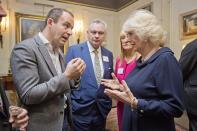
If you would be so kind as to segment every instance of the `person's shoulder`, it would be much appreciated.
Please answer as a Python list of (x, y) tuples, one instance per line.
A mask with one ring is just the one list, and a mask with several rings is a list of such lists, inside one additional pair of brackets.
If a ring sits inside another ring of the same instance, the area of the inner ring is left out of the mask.
[(174, 53), (170, 48), (166, 47), (162, 47), (160, 53), (159, 58), (158, 56), (159, 59), (158, 60), (162, 63), (167, 63), (165, 64), (169, 63), (169, 64), (174, 62), (177, 63), (178, 62), (175, 56), (174, 57)]
[(162, 47), (158, 50), (158, 54), (162, 57), (165, 57), (169, 55), (174, 55), (174, 53), (170, 48), (166, 47)]
[(113, 53), (108, 49), (104, 47), (101, 47), (103, 51), (104, 51), (111, 54)]
[(192, 41), (187, 44), (183, 50), (183, 52), (190, 52), (194, 50), (197, 50), (197, 39), (196, 39)]
[(34, 38), (30, 38), (26, 39), (16, 44), (14, 48), (31, 48), (35, 43), (35, 42)]
[(194, 40), (188, 43), (186, 47), (197, 47), (197, 39)]
[(87, 43), (85, 41), (84, 43), (76, 44), (71, 45), (69, 48), (74, 49), (80, 48), (85, 46)]

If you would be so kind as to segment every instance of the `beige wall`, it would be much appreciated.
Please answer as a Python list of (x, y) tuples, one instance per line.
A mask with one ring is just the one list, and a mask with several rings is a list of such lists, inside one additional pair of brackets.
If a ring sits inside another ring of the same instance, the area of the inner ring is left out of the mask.
[(179, 22), (180, 24), (179, 18), (180, 14), (197, 9), (197, 0), (171, 0), (170, 5), (170, 36), (170, 48), (174, 51), (177, 58), (181, 57), (180, 56), (181, 51), (183, 46), (193, 40), (194, 39), (180, 40), (179, 28), (180, 28)]
[[(178, 18), (180, 14), (191, 10), (197, 8), (197, 1), (193, 0), (139, 0), (133, 4), (118, 12), (115, 12), (98, 9), (91, 8), (74, 5), (64, 4), (57, 2), (53, 2), (45, 0), (2, 0), (3, 7), (7, 10), (9, 16), (9, 20), (7, 30), (3, 33), (4, 45), (3, 49), (0, 48), (0, 74), (7, 74), (9, 67), (9, 61), (10, 53), (12, 49), (15, 44), (15, 20), (14, 13), (17, 12), (27, 14), (39, 15), (43, 16), (43, 8), (40, 6), (36, 6), (33, 4), (34, 2), (47, 4), (54, 5), (54, 7), (61, 7), (67, 9), (71, 11), (75, 14), (81, 14), (83, 17), (85, 23), (84, 27), (86, 28), (92, 19), (97, 18), (103, 19), (108, 25), (107, 36), (105, 46), (113, 52), (115, 57), (119, 54), (120, 50), (119, 37), (119, 33), (121, 29), (123, 22), (127, 19), (129, 15), (133, 10), (138, 9), (145, 6), (151, 2), (153, 6), (153, 12), (160, 20), (165, 29), (168, 31), (168, 42), (166, 45), (172, 49), (175, 53), (175, 57), (179, 58), (181, 50), (183, 45), (187, 43), (192, 40), (187, 40), (181, 41), (179, 37), (179, 20)], [(76, 43), (76, 38), (72, 37), (71, 36), (70, 43)], [(46, 15), (50, 8), (45, 8), (44, 14)], [(84, 34), (82, 39), (86, 39)]]
[[(116, 12), (98, 9), (91, 8), (87, 7), (82, 7), (77, 5), (73, 5), (65, 4), (57, 2), (53, 2), (45, 0), (2, 0), (2, 4), (5, 10), (7, 10), (8, 15), (10, 19), (8, 25), (9, 28), (7, 28), (6, 32), (3, 33), (4, 44), (4, 48), (2, 50), (0, 47), (0, 75), (9, 73), (8, 72), (9, 66), (9, 60), (11, 51), (16, 42), (15, 37), (15, 27), (16, 29), (15, 12), (17, 12), (27, 14), (38, 15), (42, 16), (43, 14), (43, 8), (40, 6), (36, 6), (35, 7), (34, 2), (47, 4), (52, 5), (54, 5), (54, 7), (59, 7), (64, 8), (71, 11), (76, 15), (80, 14), (83, 18), (84, 22), (84, 28), (87, 29), (88, 25), (93, 19), (98, 18), (102, 19), (103, 20), (107, 23), (108, 27), (107, 32), (107, 37), (105, 42), (104, 45), (106, 47), (112, 51), (116, 48), (114, 45), (115, 41), (114, 37), (117, 31), (115, 27), (117, 22), (116, 19)], [(69, 43), (70, 45), (74, 43), (76, 43), (76, 37), (72, 36)], [(45, 8), (45, 11), (44, 13), (46, 16), (47, 12), (52, 8)], [(86, 39), (86, 30), (84, 30), (83, 41)]]
[[(140, 9), (146, 6), (151, 4), (152, 6), (152, 11), (158, 18), (161, 22), (161, 23), (166, 31), (169, 32), (169, 28), (170, 22), (169, 17), (170, 19), (170, 5), (169, 7), (170, 0), (138, 0), (138, 1), (128, 7), (124, 9), (119, 12), (119, 23), (120, 29), (121, 27), (124, 22), (129, 16), (133, 10)], [(167, 42), (166, 46), (170, 46), (169, 45)], [(168, 40), (169, 42), (169, 33), (168, 35)]]

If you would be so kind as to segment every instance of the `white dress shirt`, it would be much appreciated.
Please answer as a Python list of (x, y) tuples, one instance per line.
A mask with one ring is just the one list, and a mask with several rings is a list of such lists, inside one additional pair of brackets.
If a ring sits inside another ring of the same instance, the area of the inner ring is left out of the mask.
[(54, 50), (52, 46), (46, 38), (41, 32), (39, 32), (39, 36), (44, 44), (47, 44), (47, 49), (54, 65), (57, 73), (58, 75), (62, 74), (61, 64), (59, 58), (60, 57), (59, 54), (59, 50)]
[[(94, 52), (95, 50), (89, 42), (88, 40), (87, 43), (90, 54), (91, 58), (94, 70), (95, 73), (95, 64), (94, 66), (95, 53)], [(101, 74), (103, 78), (104, 73), (104, 69), (103, 64), (101, 51), (101, 47), (100, 47), (97, 49), (100, 63), (101, 70)]]

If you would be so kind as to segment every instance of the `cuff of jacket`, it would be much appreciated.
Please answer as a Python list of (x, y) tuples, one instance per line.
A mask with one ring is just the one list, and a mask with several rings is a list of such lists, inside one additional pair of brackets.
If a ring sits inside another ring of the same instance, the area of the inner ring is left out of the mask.
[(145, 106), (146, 108), (147, 102), (143, 99), (137, 99), (138, 101), (137, 105), (137, 109), (136, 109), (138, 113), (143, 115), (145, 111)]

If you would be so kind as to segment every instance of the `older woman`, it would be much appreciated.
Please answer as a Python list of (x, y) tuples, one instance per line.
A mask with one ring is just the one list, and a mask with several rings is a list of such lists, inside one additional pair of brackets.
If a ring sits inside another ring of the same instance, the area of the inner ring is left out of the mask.
[[(115, 75), (118, 79), (120, 81), (124, 80), (129, 73), (135, 68), (137, 59), (138, 59), (140, 55), (139, 54), (136, 50), (132, 44), (132, 43), (128, 36), (125, 32), (121, 32), (120, 35), (121, 52), (120, 56), (118, 56), (116, 60), (115, 71)], [(122, 123), (122, 114), (123, 116), (124, 103), (120, 101), (117, 101), (117, 111), (118, 123), (119, 131), (121, 131)]]
[(182, 114), (184, 109), (182, 97), (183, 89), (182, 80), (182, 76), (180, 68), (178, 63), (172, 52), (169, 48), (163, 46), (166, 38), (166, 34), (159, 22), (157, 18), (151, 13), (147, 11), (143, 10), (139, 10), (134, 12), (128, 20), (124, 23), (123, 27), (123, 31), (127, 32), (128, 36), (132, 43), (137, 49), (137, 50), (142, 56), (137, 62), (135, 69), (126, 77), (126, 82), (122, 80), (121, 85), (113, 73), (112, 75), (115, 80), (102, 80), (102, 84), (110, 88), (105, 88), (105, 93), (110, 96), (118, 99), (125, 103), (124, 109), (122, 130), (125, 131), (175, 131), (174, 117), (180, 117)]

